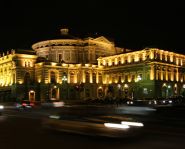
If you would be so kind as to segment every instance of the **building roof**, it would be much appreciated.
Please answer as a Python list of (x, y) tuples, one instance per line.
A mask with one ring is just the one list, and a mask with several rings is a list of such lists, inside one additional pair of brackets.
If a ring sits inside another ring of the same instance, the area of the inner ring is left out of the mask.
[(15, 49), (15, 53), (18, 54), (23, 54), (36, 55), (36, 52), (34, 50), (30, 49), (29, 50), (23, 49)]

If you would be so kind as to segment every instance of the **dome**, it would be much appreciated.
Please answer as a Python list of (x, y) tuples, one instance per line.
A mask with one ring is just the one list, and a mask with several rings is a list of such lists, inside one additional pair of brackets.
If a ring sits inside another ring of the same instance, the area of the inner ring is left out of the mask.
[(59, 38), (62, 39), (80, 39), (76, 37), (69, 34), (69, 29), (67, 28), (62, 28), (60, 29), (61, 35)]
[(60, 30), (60, 34), (61, 33), (59, 37), (56, 38), (58, 39), (47, 40), (39, 42), (36, 43), (32, 45), (32, 48), (35, 50), (40, 48), (53, 46), (72, 45), (70, 44), (74, 45), (78, 45), (80, 44), (81, 46), (81, 39), (76, 37), (69, 34), (69, 29), (67, 28), (61, 28)]
[(102, 36), (96, 38), (92, 38), (84, 39), (77, 38), (69, 34), (69, 29), (67, 28), (61, 28), (60, 31), (60, 35), (57, 39), (47, 40), (39, 42), (38, 42), (32, 45), (32, 49), (34, 49), (38, 57), (43, 57), (47, 60), (55, 62), (62, 63), (64, 62), (69, 64), (84, 63), (91, 63), (96, 64), (97, 62), (97, 58), (101, 56), (111, 55), (115, 53), (114, 43), (113, 45), (109, 40)]

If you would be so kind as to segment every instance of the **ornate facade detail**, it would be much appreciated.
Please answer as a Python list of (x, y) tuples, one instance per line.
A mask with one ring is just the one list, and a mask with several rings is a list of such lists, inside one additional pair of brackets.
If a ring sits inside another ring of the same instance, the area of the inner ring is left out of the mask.
[[(148, 48), (137, 51), (133, 51), (123, 48), (115, 47), (114, 43), (102, 36), (95, 38), (91, 38), (81, 39), (70, 36), (67, 29), (61, 29), (61, 39), (42, 41), (37, 43), (32, 46), (33, 50), (31, 55), (28, 51), (20, 52), (13, 50), (2, 54), (0, 58), (0, 100), (6, 100), (10, 99), (14, 100), (21, 99), (36, 100), (41, 101), (48, 100), (59, 100), (97, 98), (103, 99), (107, 97), (114, 98), (133, 98), (168, 97), (180, 95), (185, 96), (185, 55), (154, 48)], [(33, 97), (31, 93), (34, 93)]]

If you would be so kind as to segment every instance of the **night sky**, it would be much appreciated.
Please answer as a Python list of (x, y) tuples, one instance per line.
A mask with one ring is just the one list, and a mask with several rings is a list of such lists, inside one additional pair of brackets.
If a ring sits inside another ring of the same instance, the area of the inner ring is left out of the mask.
[(15, 2), (7, 1), (1, 2), (0, 7), (0, 50), (5, 51), (14, 48), (27, 49), (31, 49), (31, 45), (36, 42), (48, 39), (54, 39), (59, 38), (60, 33), (59, 30), (62, 27), (68, 27), (72, 35), (82, 38), (89, 36), (93, 36), (96, 34), (104, 36), (114, 40), (117, 46), (135, 50), (147, 47), (155, 47), (180, 53), (185, 53), (185, 6), (183, 2), (178, 0), (173, 2), (169, 1), (161, 2), (156, 0), (152, 2), (151, 0), (146, 1), (136, 0), (86, 0), (82, 1), (78, 0), (53, 1), (31, 2), (25, 0), (24, 2), (14, 1)]

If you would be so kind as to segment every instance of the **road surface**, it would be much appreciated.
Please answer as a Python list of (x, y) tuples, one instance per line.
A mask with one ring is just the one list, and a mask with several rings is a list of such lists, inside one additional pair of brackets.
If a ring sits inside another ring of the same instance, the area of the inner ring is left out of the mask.
[[(42, 129), (41, 121), (43, 117), (47, 117), (51, 112), (53, 110), (39, 110), (41, 109), (26, 111), (17, 111), (13, 109), (8, 109), (0, 118), (0, 149), (52, 149), (56, 148), (79, 149), (124, 149), (146, 149), (150, 148), (151, 149), (184, 149), (185, 143), (185, 128), (181, 126), (181, 127), (172, 126), (158, 123), (157, 122), (153, 124), (151, 122), (147, 124), (145, 130), (141, 136), (136, 137), (132, 138), (120, 139), (110, 139), (106, 138), (85, 136), (74, 134), (63, 133), (51, 132), (46, 131)], [(175, 120), (178, 122), (178, 119)]]

